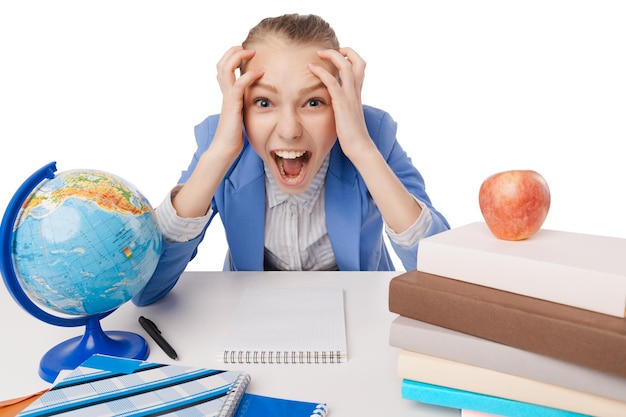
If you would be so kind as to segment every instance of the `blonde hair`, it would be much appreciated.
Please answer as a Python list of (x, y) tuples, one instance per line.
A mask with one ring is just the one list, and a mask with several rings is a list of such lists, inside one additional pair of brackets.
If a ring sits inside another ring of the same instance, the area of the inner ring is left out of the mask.
[(315, 44), (326, 49), (339, 49), (339, 42), (332, 27), (324, 20), (319, 16), (311, 14), (306, 15), (294, 14), (286, 14), (281, 16), (265, 18), (250, 30), (247, 37), (242, 44), (243, 48), (248, 48), (252, 44), (260, 42), (269, 37), (280, 37), (289, 41), (296, 45), (306, 45)]

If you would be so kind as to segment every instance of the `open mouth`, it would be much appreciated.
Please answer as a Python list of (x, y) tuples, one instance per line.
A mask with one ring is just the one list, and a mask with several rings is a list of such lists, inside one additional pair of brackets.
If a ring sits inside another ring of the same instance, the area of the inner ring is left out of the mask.
[(282, 181), (287, 184), (292, 185), (299, 184), (304, 177), (306, 170), (307, 163), (311, 157), (311, 153), (307, 151), (292, 151), (278, 150), (273, 153)]

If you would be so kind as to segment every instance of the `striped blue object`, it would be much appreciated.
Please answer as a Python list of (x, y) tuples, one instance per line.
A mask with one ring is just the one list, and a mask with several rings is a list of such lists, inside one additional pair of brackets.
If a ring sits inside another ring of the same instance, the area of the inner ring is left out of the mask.
[(240, 371), (226, 371), (201, 368), (159, 364), (102, 355), (94, 355), (65, 378), (20, 413), (19, 417), (72, 416), (153, 416), (168, 413), (174, 416), (227, 416), (232, 415), (249, 382), (249, 375)]
[(402, 398), (445, 407), (464, 409), (503, 416), (510, 417), (591, 417), (587, 415), (559, 409), (492, 396), (416, 381), (406, 379), (402, 380)]

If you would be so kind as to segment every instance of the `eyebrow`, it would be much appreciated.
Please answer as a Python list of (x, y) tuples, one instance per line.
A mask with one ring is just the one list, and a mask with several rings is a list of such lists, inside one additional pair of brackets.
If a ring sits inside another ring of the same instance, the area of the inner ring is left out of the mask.
[(264, 89), (274, 93), (278, 93), (278, 90), (272, 85), (266, 83), (260, 82), (254, 82), (251, 86), (251, 87)]
[(301, 89), (300, 92), (301, 94), (305, 94), (310, 93), (317, 90), (321, 88), (324, 89), (326, 89), (326, 87), (321, 81), (311, 86)]
[[(278, 94), (278, 89), (273, 85), (261, 82), (256, 82), (252, 84), (252, 87), (265, 89), (273, 93)], [(307, 94), (317, 90), (321, 88), (327, 88), (321, 81), (320, 82), (310, 86), (304, 88), (299, 91), (300, 94)]]

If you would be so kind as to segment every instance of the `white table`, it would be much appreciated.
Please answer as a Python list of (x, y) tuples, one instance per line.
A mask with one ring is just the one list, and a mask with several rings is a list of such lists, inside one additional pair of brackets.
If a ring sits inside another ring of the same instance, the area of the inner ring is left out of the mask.
[[(401, 398), (401, 379), (396, 375), (397, 349), (388, 345), (390, 323), (396, 315), (388, 311), (388, 282), (397, 272), (186, 272), (172, 292), (154, 305), (139, 308), (128, 302), (101, 322), (104, 330), (123, 330), (135, 332), (145, 337), (150, 347), (149, 361), (207, 367), (221, 369), (244, 369), (252, 378), (248, 391), (257, 394), (310, 401), (328, 402), (331, 416), (377, 416), (412, 417), (459, 416), (459, 410), (431, 406)], [(278, 365), (274, 364), (226, 365), (219, 360), (217, 355), (244, 288), (249, 286), (290, 287), (336, 286), (345, 289), (347, 334), (349, 361), (342, 364), (304, 365)], [(15, 303), (4, 286), (0, 284), (0, 331), (2, 335), (2, 345), (0, 359), (0, 400), (11, 398), (35, 392), (48, 386), (38, 375), (38, 364), (43, 354), (59, 342), (82, 334), (83, 328), (62, 328), (46, 324), (32, 317)], [(137, 320), (142, 314), (154, 321), (179, 355), (179, 361), (172, 361), (141, 328)]]

